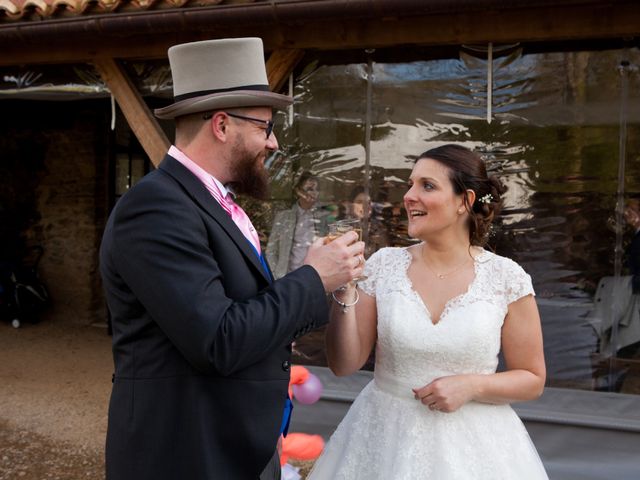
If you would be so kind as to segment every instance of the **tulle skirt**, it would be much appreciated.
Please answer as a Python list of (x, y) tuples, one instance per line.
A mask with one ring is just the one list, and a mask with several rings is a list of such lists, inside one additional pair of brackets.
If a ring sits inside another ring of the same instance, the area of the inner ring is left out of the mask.
[(536, 480), (548, 478), (537, 452), (522, 422), (510, 406), (471, 402), (452, 413), (432, 411), (413, 398), (411, 391), (377, 378), (364, 388), (331, 438), (308, 478), (310, 480), (408, 480), (424, 479), (445, 480)]

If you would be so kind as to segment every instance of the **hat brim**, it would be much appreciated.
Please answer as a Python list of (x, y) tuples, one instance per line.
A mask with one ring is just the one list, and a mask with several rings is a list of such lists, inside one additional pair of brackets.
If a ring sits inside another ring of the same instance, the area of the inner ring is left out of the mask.
[(155, 116), (161, 119), (172, 119), (184, 115), (227, 108), (242, 107), (270, 107), (278, 109), (284, 109), (293, 103), (293, 98), (285, 95), (264, 91), (246, 91), (241, 91), (217, 93), (182, 100), (163, 108), (155, 109), (154, 112)]

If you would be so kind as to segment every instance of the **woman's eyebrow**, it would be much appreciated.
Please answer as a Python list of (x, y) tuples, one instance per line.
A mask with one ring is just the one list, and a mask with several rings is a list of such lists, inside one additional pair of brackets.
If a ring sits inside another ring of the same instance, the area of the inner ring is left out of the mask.
[(414, 182), (419, 181), (427, 181), (438, 184), (439, 183), (437, 179), (430, 177), (419, 177), (418, 179), (412, 178), (414, 177), (409, 177), (409, 181), (410, 180)]

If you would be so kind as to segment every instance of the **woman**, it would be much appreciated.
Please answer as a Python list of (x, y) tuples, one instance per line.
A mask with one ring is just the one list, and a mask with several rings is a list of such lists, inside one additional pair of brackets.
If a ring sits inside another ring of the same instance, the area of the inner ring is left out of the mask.
[[(544, 468), (523, 425), (508, 403), (537, 398), (542, 392), (546, 376), (540, 322), (530, 278), (514, 261), (483, 250), (492, 220), (499, 211), (502, 188), (497, 179), (487, 176), (483, 161), (474, 153), (457, 145), (447, 145), (424, 152), (414, 166), (404, 199), (409, 221), (409, 234), (423, 242), (407, 248), (385, 248), (370, 257), (365, 268), (366, 281), (333, 294), (335, 303), (327, 333), (328, 365), (337, 376), (348, 375), (358, 370), (376, 345), (374, 380), (365, 387), (335, 432), (309, 478), (314, 480), (517, 479), (547, 479)], [(500, 348), (504, 356), (507, 371), (496, 373)]]

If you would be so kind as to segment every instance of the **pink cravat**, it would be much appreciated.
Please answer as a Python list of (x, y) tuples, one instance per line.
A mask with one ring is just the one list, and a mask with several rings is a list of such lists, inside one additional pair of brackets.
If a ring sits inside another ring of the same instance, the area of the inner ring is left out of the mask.
[(242, 208), (236, 204), (230, 192), (211, 175), (199, 166), (184, 153), (172, 144), (169, 150), (170, 155), (181, 163), (195, 175), (204, 185), (209, 192), (220, 205), (227, 213), (249, 242), (252, 244), (259, 255), (261, 254), (260, 244), (258, 235), (249, 218)]
[(259, 238), (256, 230), (252, 224), (248, 216), (245, 212), (233, 199), (230, 193), (227, 193), (221, 203), (224, 209), (223, 201), (229, 209), (225, 208), (230, 214), (232, 219), (244, 235), (252, 244), (260, 256), (261, 252)]

